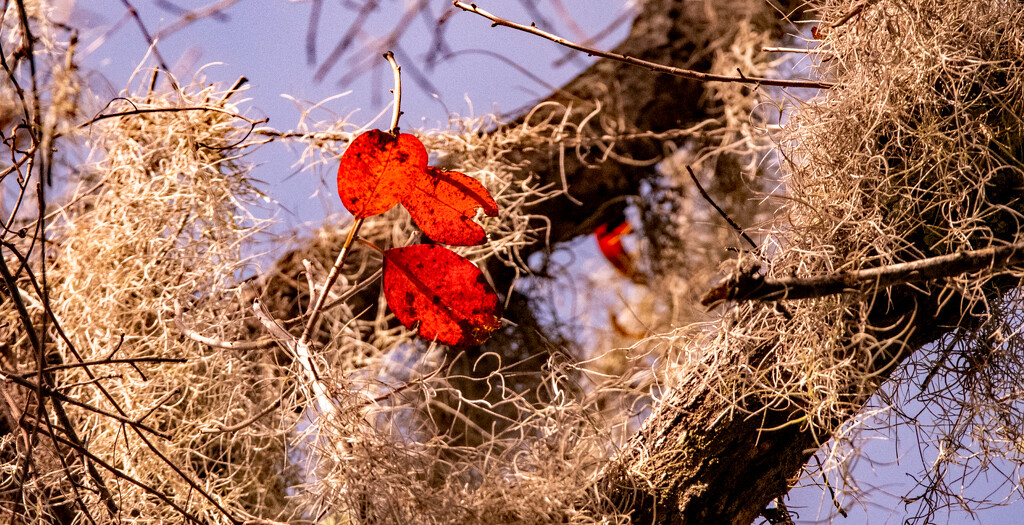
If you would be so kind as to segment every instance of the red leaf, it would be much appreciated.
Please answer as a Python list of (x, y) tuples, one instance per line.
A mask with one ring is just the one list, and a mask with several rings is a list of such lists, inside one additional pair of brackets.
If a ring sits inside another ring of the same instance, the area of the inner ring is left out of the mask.
[(482, 208), (485, 215), (493, 217), (498, 215), (497, 205), (484, 186), (478, 181), (462, 173), (453, 171), (444, 171), (435, 167), (427, 167), (425, 175), (417, 180), (415, 187), (402, 202), (419, 228), (433, 241), (444, 244), (466, 246), (482, 244), (486, 241), (486, 235), (483, 229), (473, 221), (477, 208)]
[(635, 268), (632, 258), (628, 252), (626, 252), (622, 243), (622, 236), (629, 233), (631, 229), (629, 222), (623, 222), (609, 232), (607, 224), (600, 224), (595, 230), (595, 235), (599, 249), (607, 260), (621, 273), (625, 276), (632, 277), (635, 272)]
[(427, 152), (419, 139), (409, 134), (401, 134), (397, 139), (388, 133), (377, 130), (371, 130), (358, 136), (348, 147), (342, 156), (338, 174), (338, 189), (343, 205), (357, 218), (364, 218), (385, 212), (405, 197), (411, 190), (415, 181), (422, 177), (428, 161)]
[(480, 271), (473, 263), (442, 246), (421, 244), (387, 250), (384, 255), (383, 289), (388, 304), (397, 317), (406, 327), (413, 328), (418, 324), (421, 337), (454, 346), (473, 346), (481, 344), (500, 326), (501, 307), (497, 296)]

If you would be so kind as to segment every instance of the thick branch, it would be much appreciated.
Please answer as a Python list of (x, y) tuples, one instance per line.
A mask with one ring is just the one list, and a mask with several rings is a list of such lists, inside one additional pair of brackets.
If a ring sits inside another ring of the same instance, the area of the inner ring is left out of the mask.
[(702, 82), (723, 82), (782, 87), (826, 89), (833, 87), (833, 83), (814, 81), (775, 79), (742, 76), (736, 76), (713, 74), (676, 67), (614, 52), (605, 51), (585, 46), (539, 29), (534, 25), (526, 26), (496, 16), (472, 4), (456, 0), (452, 4), (463, 10), (477, 14), (491, 21), (493, 26), (503, 26), (538, 36), (574, 50), (583, 52), (587, 54), (628, 64), (654, 72), (667, 74)]

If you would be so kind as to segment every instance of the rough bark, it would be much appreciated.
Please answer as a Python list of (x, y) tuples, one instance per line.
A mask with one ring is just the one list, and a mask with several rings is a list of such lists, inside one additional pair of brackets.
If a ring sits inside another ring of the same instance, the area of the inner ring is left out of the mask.
[[(796, 425), (801, 406), (786, 410), (766, 409), (772, 399), (748, 399), (739, 412), (718, 394), (715, 384), (685, 378), (671, 389), (595, 487), (616, 509), (630, 512), (635, 523), (752, 523), (771, 501), (787, 493), (805, 464), (840, 424), (858, 410), (901, 362), (929, 343), (956, 330), (970, 330), (978, 318), (960, 307), (971, 302), (954, 298), (939, 284), (927, 285), (897, 285), (880, 291), (864, 303), (874, 305), (863, 323), (870, 339), (890, 342), (856, 364), (874, 380), (852, 382), (841, 392), (847, 409), (822, 426)], [(618, 116), (619, 132), (658, 131), (679, 127), (712, 115), (716, 108), (684, 103), (699, 100), (704, 86), (686, 80), (653, 75), (603, 60), (580, 75), (551, 99), (560, 101), (598, 99)], [(757, 1), (743, 6), (690, 2), (653, 1), (646, 3), (626, 42), (617, 51), (653, 61), (701, 70), (709, 66), (705, 59), (694, 59), (696, 52), (708, 46), (708, 34), (717, 10), (753, 9), (745, 15), (763, 24), (779, 24), (778, 12)], [(592, 215), (601, 204), (618, 195), (635, 192), (648, 169), (610, 162), (594, 167), (578, 165), (567, 171), (570, 192), (585, 205), (575, 207), (565, 199), (553, 200), (537, 210), (551, 220), (554, 239), (560, 240), (588, 232)], [(775, 346), (770, 339), (752, 347), (718, 348), (714, 351), (748, 363), (760, 362)], [(640, 158), (658, 155), (660, 146), (656, 141), (636, 141), (622, 154)], [(990, 283), (989, 298), (993, 299), (1019, 283), (1011, 279)], [(556, 181), (556, 165), (532, 158), (534, 169)], [(850, 319), (850, 327), (861, 323)], [(756, 13), (758, 4), (766, 11)]]

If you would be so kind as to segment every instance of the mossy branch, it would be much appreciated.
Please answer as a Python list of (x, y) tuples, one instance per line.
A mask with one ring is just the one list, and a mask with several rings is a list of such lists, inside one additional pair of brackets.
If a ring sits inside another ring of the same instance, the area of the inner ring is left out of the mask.
[(702, 297), (701, 303), (712, 308), (725, 301), (771, 301), (804, 299), (860, 291), (866, 287), (877, 288), (948, 278), (967, 273), (1007, 267), (1024, 262), (1024, 241), (1015, 244), (957, 253), (863, 270), (833, 273), (819, 276), (772, 279), (750, 272), (737, 272), (714, 287)]

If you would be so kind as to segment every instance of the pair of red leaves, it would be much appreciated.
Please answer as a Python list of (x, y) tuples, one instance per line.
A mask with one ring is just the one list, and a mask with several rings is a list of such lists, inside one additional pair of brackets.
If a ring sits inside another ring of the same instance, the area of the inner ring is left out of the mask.
[(472, 220), (478, 208), (482, 208), (486, 215), (494, 217), (498, 212), (496, 203), (480, 182), (459, 172), (446, 171), (427, 165), (428, 157), (425, 147), (414, 135), (402, 134), (397, 137), (378, 130), (372, 130), (358, 136), (349, 146), (342, 157), (338, 175), (339, 194), (344, 205), (357, 218), (365, 218), (385, 212), (398, 203), (402, 203), (410, 213), (417, 225), (431, 239), (438, 243), (466, 246), (482, 244), (487, 239), (484, 230)]
[[(467, 246), (482, 244), (487, 239), (484, 230), (473, 221), (479, 208), (488, 216), (497, 216), (497, 204), (480, 182), (459, 172), (445, 171), (428, 165), (428, 157), (425, 147), (415, 136), (407, 134), (393, 135), (375, 129), (358, 136), (348, 147), (342, 157), (338, 173), (338, 191), (343, 204), (358, 220), (385, 212), (400, 203), (408, 210), (414, 221), (427, 237), (438, 243)], [(384, 254), (383, 285), (386, 300), (400, 322), (411, 329), (418, 326), (421, 337), (456, 346), (480, 345), (500, 326), (501, 308), (497, 295), (487, 283), (482, 273), (473, 263), (444, 247), (436, 245), (415, 245), (387, 250)]]

